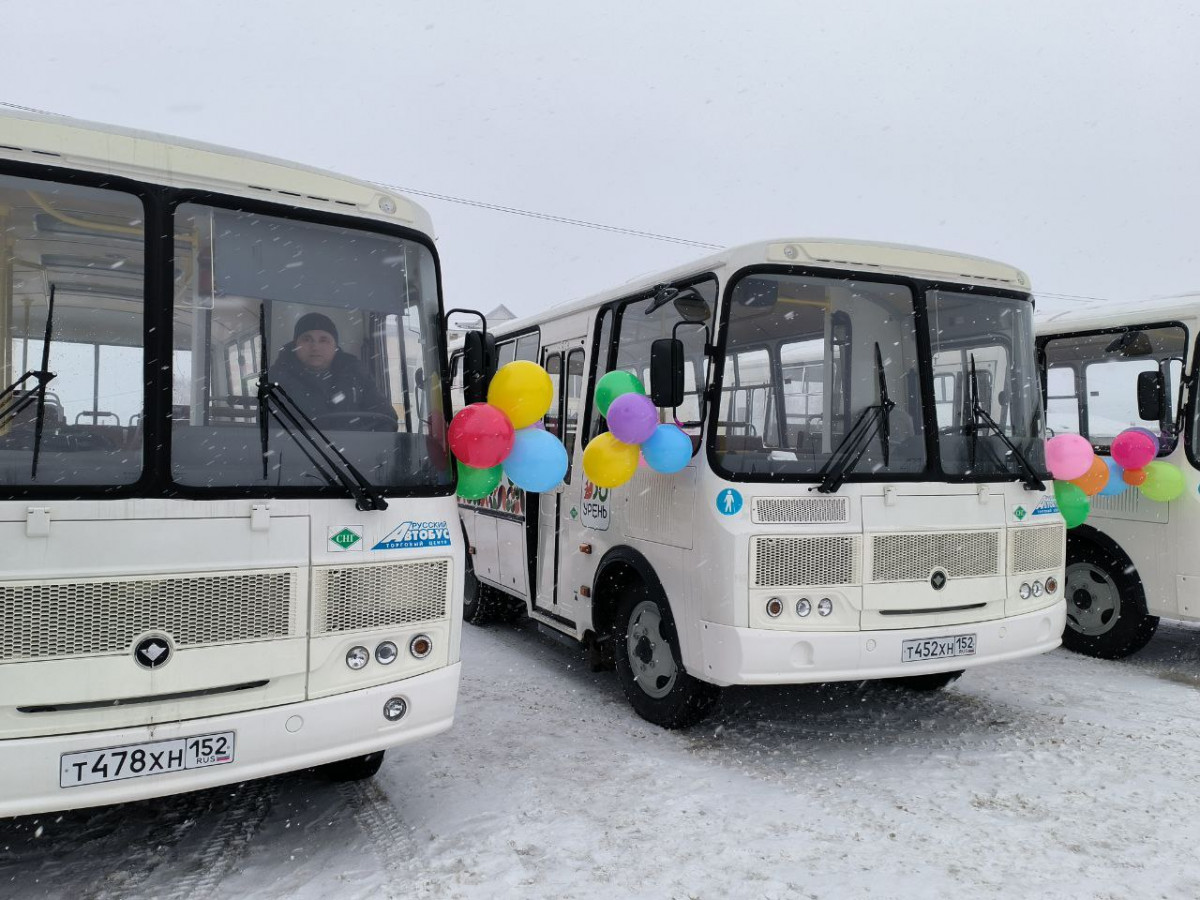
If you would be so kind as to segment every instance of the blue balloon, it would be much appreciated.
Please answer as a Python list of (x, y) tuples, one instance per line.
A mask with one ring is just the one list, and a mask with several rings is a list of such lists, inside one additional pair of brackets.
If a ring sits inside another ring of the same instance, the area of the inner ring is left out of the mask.
[(512, 450), (503, 463), (504, 473), (513, 484), (530, 493), (543, 493), (554, 489), (564, 479), (568, 465), (568, 458), (564, 445), (556, 436), (544, 430), (531, 427), (516, 432)]
[(1101, 457), (1109, 471), (1108, 481), (1098, 494), (1100, 496), (1118, 496), (1131, 486), (1123, 480), (1123, 469), (1110, 457)]
[(693, 450), (691, 438), (674, 424), (660, 424), (648, 440), (641, 444), (642, 454), (649, 466), (656, 471), (665, 474), (675, 473), (683, 469), (691, 459)]

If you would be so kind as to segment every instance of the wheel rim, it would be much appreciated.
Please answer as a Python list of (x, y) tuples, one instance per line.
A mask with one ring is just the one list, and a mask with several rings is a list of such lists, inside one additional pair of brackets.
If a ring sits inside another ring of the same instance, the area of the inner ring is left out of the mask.
[(1104, 569), (1087, 562), (1076, 562), (1066, 568), (1064, 580), (1068, 623), (1073, 630), (1084, 636), (1098, 636), (1106, 633), (1114, 627), (1120, 615), (1120, 594), (1112, 579)]
[(660, 699), (669, 694), (677, 679), (678, 671), (668, 639), (663, 635), (663, 617), (657, 604), (649, 599), (638, 603), (631, 615), (625, 639), (627, 656), (635, 681), (641, 690), (651, 698)]

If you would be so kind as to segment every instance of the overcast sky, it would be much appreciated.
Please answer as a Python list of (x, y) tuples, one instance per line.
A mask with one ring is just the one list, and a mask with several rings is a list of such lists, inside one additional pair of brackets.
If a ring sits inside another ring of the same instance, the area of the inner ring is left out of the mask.
[[(396, 2), (352, 0), (206, 0), (199, 2), (0, 0), (5, 37), (0, 63), (0, 102), (199, 139), (308, 163), (386, 184), (720, 245), (784, 236), (837, 236), (934, 246), (1000, 259), (1028, 270), (1045, 306), (1064, 303), (1050, 293), (1128, 300), (1200, 289), (1200, 5), (1193, 2), (937, 2), (710, 2)], [(438, 200), (416, 198), (431, 211), (439, 236), (448, 305), (506, 306), (523, 315), (707, 254), (700, 248), (530, 219)]]

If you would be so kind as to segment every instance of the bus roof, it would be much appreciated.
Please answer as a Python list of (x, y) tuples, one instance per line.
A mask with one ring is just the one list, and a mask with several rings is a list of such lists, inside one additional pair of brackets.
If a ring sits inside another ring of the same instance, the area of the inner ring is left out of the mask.
[(5, 109), (0, 111), (0, 158), (43, 165), (62, 165), (81, 170), (120, 175), (167, 186), (215, 191), (310, 209), (353, 214), (381, 221), (405, 225), (433, 236), (431, 217), (421, 206), (378, 185), (291, 162), (195, 141), (53, 115)]
[(1061, 333), (1109, 328), (1118, 328), (1132, 324), (1192, 319), (1200, 315), (1200, 292), (1157, 298), (1132, 305), (1101, 302), (1079, 306), (1068, 310), (1038, 316), (1036, 320), (1036, 331), (1040, 334)]
[(648, 290), (658, 284), (721, 269), (732, 271), (753, 265), (772, 264), (806, 266), (862, 272), (878, 272), (948, 282), (1026, 292), (1030, 290), (1030, 278), (1022, 271), (1009, 265), (984, 258), (922, 247), (831, 238), (781, 238), (733, 247), (664, 272), (640, 276), (616, 288), (583, 298), (564, 302), (540, 314), (505, 322), (498, 332), (509, 333), (601, 305), (611, 300)]

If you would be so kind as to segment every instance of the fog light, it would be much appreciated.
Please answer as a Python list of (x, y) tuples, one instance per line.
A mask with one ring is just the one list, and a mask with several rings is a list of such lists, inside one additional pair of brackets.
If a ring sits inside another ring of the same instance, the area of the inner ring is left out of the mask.
[(1026, 600), (1030, 598), (1032, 592), (1029, 583), (1022, 583), (1019, 589), (1019, 595), (1022, 600)]
[(346, 663), (349, 668), (353, 670), (359, 670), (365, 667), (370, 659), (370, 654), (366, 647), (356, 646), (350, 649), (346, 655)]
[(375, 658), (381, 664), (388, 665), (394, 662), (398, 655), (398, 649), (395, 643), (388, 641), (383, 641), (375, 648)]
[(1046, 578), (1045, 589), (1048, 594), (1052, 594), (1056, 592), (1058, 585), (1057, 579), (1053, 577)]
[(419, 634), (410, 641), (409, 648), (410, 652), (415, 658), (422, 659), (426, 658), (432, 652), (433, 646), (431, 638), (427, 635), (423, 634)]
[(782, 613), (784, 606), (782, 601), (779, 598), (773, 597), (767, 601), (765, 608), (767, 615), (772, 618), (778, 618)]
[(829, 616), (833, 610), (833, 601), (829, 598), (822, 598), (819, 602), (817, 608), (818, 614), (823, 617)]
[(1040, 597), (1043, 592), (1043, 584), (1039, 581), (1034, 581), (1032, 585), (1032, 595), (1035, 597)]
[(386, 701), (383, 708), (383, 716), (390, 722), (395, 722), (400, 720), (407, 713), (407, 704), (405, 700), (399, 697), (393, 697)]
[(812, 608), (810, 600), (807, 598), (801, 598), (796, 605), (796, 612), (798, 616), (803, 617), (809, 616)]

